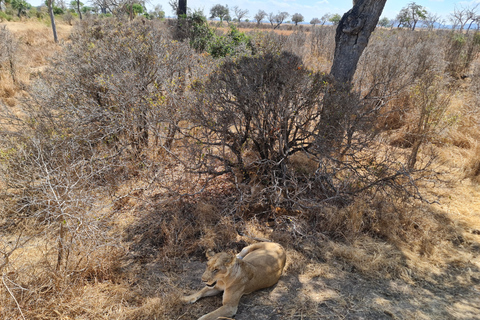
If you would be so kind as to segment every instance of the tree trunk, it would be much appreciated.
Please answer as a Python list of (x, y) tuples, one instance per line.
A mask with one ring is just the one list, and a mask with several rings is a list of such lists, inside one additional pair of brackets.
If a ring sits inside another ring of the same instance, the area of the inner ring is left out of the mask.
[(178, 16), (185, 15), (187, 14), (187, 0), (179, 0), (178, 5), (178, 13), (177, 11)]
[(345, 13), (340, 21), (336, 30), (335, 43), (336, 41), (335, 54), (330, 74), (340, 83), (351, 83), (360, 57), (368, 43), (371, 34), (375, 28), (387, 0), (358, 0), (352, 9)]
[(409, 170), (413, 170), (417, 161), (417, 158), (420, 147), (423, 141), (423, 137), (419, 137), (414, 143), (412, 147), (412, 151), (407, 161), (407, 166)]
[(82, 14), (80, 8), (80, 0), (77, 0), (77, 8), (79, 15), (79, 19), (82, 20)]
[(53, 0), (48, 0), (47, 3), (49, 14), (50, 16), (53, 33), (55, 43), (58, 43), (58, 40), (56, 28), (54, 15), (53, 10)]

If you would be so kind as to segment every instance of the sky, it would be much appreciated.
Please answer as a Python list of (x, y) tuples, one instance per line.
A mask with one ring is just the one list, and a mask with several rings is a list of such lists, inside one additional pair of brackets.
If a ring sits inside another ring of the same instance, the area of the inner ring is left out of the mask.
[[(268, 13), (273, 12), (285, 11), (290, 14), (299, 13), (303, 15), (307, 23), (314, 17), (319, 18), (327, 13), (342, 15), (352, 7), (352, 0), (187, 0), (187, 7), (194, 9), (201, 9), (208, 16), (211, 7), (216, 4), (220, 4), (224, 5), (228, 4), (229, 8), (236, 6), (240, 8), (249, 10), (248, 18), (252, 18), (259, 10), (263, 10)], [(455, 7), (470, 7), (476, 4), (480, 4), (480, 0), (465, 0), (461, 1), (449, 0), (388, 0), (381, 17), (395, 18), (399, 11), (409, 3), (413, 1), (419, 5), (424, 6), (429, 11), (441, 16), (446, 20)], [(169, 4), (169, 0), (145, 0), (147, 5), (147, 9), (151, 9), (156, 5), (161, 5), (167, 16), (172, 16), (174, 15)], [(43, 0), (26, 0), (32, 5), (37, 6), (45, 2)], [(90, 0), (80, 0), (88, 6)], [(71, 0), (64, 0), (68, 3)]]
[[(207, 16), (211, 8), (216, 4), (228, 5), (230, 9), (237, 5), (242, 9), (248, 9), (250, 20), (259, 10), (263, 10), (268, 13), (272, 12), (285, 11), (290, 14), (299, 13), (303, 15), (307, 23), (314, 17), (319, 18), (327, 13), (337, 13), (341, 15), (352, 8), (352, 0), (228, 0), (187, 0), (187, 7), (194, 9), (202, 9)], [(446, 19), (455, 7), (470, 7), (480, 2), (480, 0), (466, 0), (462, 1), (446, 0), (387, 0), (387, 2), (382, 15), (391, 19), (396, 17), (399, 11), (409, 3), (413, 1), (419, 5), (423, 6), (430, 12), (436, 13)], [(167, 16), (174, 15), (168, 3), (168, 0), (146, 0), (150, 3), (146, 6), (152, 8), (156, 5), (161, 5)]]

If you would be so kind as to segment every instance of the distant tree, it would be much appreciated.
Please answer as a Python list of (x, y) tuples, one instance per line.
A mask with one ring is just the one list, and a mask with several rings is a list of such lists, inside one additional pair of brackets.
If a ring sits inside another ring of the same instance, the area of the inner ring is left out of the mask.
[(229, 15), (231, 14), (227, 14), (224, 19), (227, 23), (230, 23), (232, 20), (231, 16)]
[(279, 27), (290, 15), (286, 12), (280, 12), (276, 14), (270, 13), (268, 16), (269, 21), (274, 28), (275, 29)]
[(165, 12), (162, 7), (161, 5), (156, 5), (153, 10), (149, 13), (153, 18), (160, 19), (164, 19), (165, 17)]
[(386, 27), (390, 26), (390, 21), (387, 17), (383, 17), (383, 18), (379, 20), (378, 25), (382, 27), (383, 27), (387, 28)]
[(249, 10), (243, 10), (238, 7), (239, 6), (234, 6), (234, 12), (235, 16), (239, 23), (240, 22), (242, 21), (240, 20), (248, 16)]
[(297, 24), (304, 21), (304, 16), (299, 13), (295, 13), (292, 17), (292, 21), (296, 24), (294, 25), (299, 25)]
[(478, 7), (480, 4), (476, 4), (471, 8), (467, 9), (466, 15), (467, 23), (470, 21), (470, 23), (467, 29), (467, 33), (468, 33), (473, 23), (474, 23), (479, 20), (478, 19), (479, 15), (478, 17), (477, 11)]
[(323, 15), (320, 19), (320, 23), (321, 25), (325, 25), (327, 21), (328, 22), (329, 21), (332, 15), (329, 13), (327, 13)]
[(74, 9), (79, 15), (80, 20), (82, 20), (82, 14), (81, 7), (85, 6), (84, 5), (80, 0), (73, 0), (72, 2), (71, 0), (70, 7)]
[(88, 13), (95, 12), (95, 9), (93, 7), (87, 6), (82, 6), (81, 8), (81, 12), (84, 14)]
[(405, 7), (401, 10), (396, 19), (399, 21), (399, 27), (405, 27), (410, 28), (414, 31), (418, 22), (426, 19), (427, 14), (427, 10), (422, 6), (418, 5), (414, 2), (411, 2)]
[(257, 22), (257, 25), (259, 25), (263, 19), (265, 19), (267, 17), (267, 13), (265, 11), (261, 10), (260, 10), (255, 15), (253, 19)]
[(310, 21), (310, 25), (311, 23), (314, 27), (316, 24), (320, 24), (321, 23), (320, 19), (316, 18), (314, 18)]
[(229, 12), (228, 5), (224, 6), (220, 4), (216, 4), (218, 5), (213, 6), (210, 11), (210, 19), (219, 18), (221, 22), (226, 19), (228, 15), (229, 17)]
[(98, 8), (101, 14), (107, 14), (108, 11), (112, 12), (112, 9), (108, 2), (108, 0), (91, 0), (91, 4), (92, 3), (94, 7)]
[(21, 15), (26, 16), (27, 12), (27, 10), (31, 8), (31, 5), (29, 4), (24, 0), (12, 0), (11, 3), (12, 8), (16, 10), (17, 10), (17, 15), (20, 19)]
[(275, 21), (275, 14), (272, 12), (268, 14), (268, 20), (273, 28)]
[(338, 25), (342, 17), (338, 14), (334, 14), (334, 15), (330, 17), (328, 21), (329, 21), (334, 25)]
[(468, 21), (467, 18), (467, 8), (461, 7), (462, 6), (458, 7), (459, 6), (455, 5), (454, 12), (450, 14), (449, 20), (453, 23), (453, 27), (454, 29), (459, 28), (460, 31), (462, 31)]
[(425, 19), (423, 21), (427, 29), (432, 30), (438, 27), (442, 24), (442, 20), (440, 16), (434, 13), (428, 12)]

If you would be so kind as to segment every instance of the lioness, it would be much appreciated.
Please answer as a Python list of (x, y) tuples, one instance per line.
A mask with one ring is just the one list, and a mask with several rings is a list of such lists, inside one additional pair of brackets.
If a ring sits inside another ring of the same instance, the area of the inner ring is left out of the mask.
[(261, 242), (246, 247), (236, 256), (232, 253), (221, 252), (216, 254), (207, 250), (207, 267), (201, 279), (207, 285), (203, 289), (191, 295), (181, 298), (186, 303), (195, 303), (199, 298), (215, 295), (223, 291), (223, 306), (214, 311), (199, 318), (198, 320), (212, 320), (222, 317), (233, 317), (236, 313), (240, 299), (244, 294), (248, 294), (257, 290), (269, 287), (277, 283), (281, 275), (285, 265), (286, 257), (285, 251), (282, 246), (276, 243), (265, 242)]

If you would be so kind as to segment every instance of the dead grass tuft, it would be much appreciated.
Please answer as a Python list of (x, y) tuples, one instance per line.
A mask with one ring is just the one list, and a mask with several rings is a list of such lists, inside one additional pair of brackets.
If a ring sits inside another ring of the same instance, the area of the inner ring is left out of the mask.
[(405, 273), (407, 265), (404, 257), (401, 251), (400, 251), (391, 244), (369, 237), (364, 236), (347, 243), (335, 242), (329, 241), (325, 248), (328, 254), (326, 255), (345, 264), (342, 268), (355, 272), (359, 272), (365, 275), (374, 277), (391, 278), (397, 278)]
[(224, 250), (230, 243), (237, 241), (237, 234), (232, 217), (220, 215), (219, 208), (203, 200), (196, 202), (179, 200), (167, 202), (154, 208), (148, 213), (137, 217), (135, 222), (126, 230), (127, 241), (132, 242), (134, 251), (144, 257), (150, 256), (154, 257), (175, 258), (193, 255), (203, 256), (205, 249)]
[(480, 183), (480, 145), (477, 144), (472, 150), (467, 159), (467, 161), (464, 167), (464, 178), (468, 178), (477, 183)]

